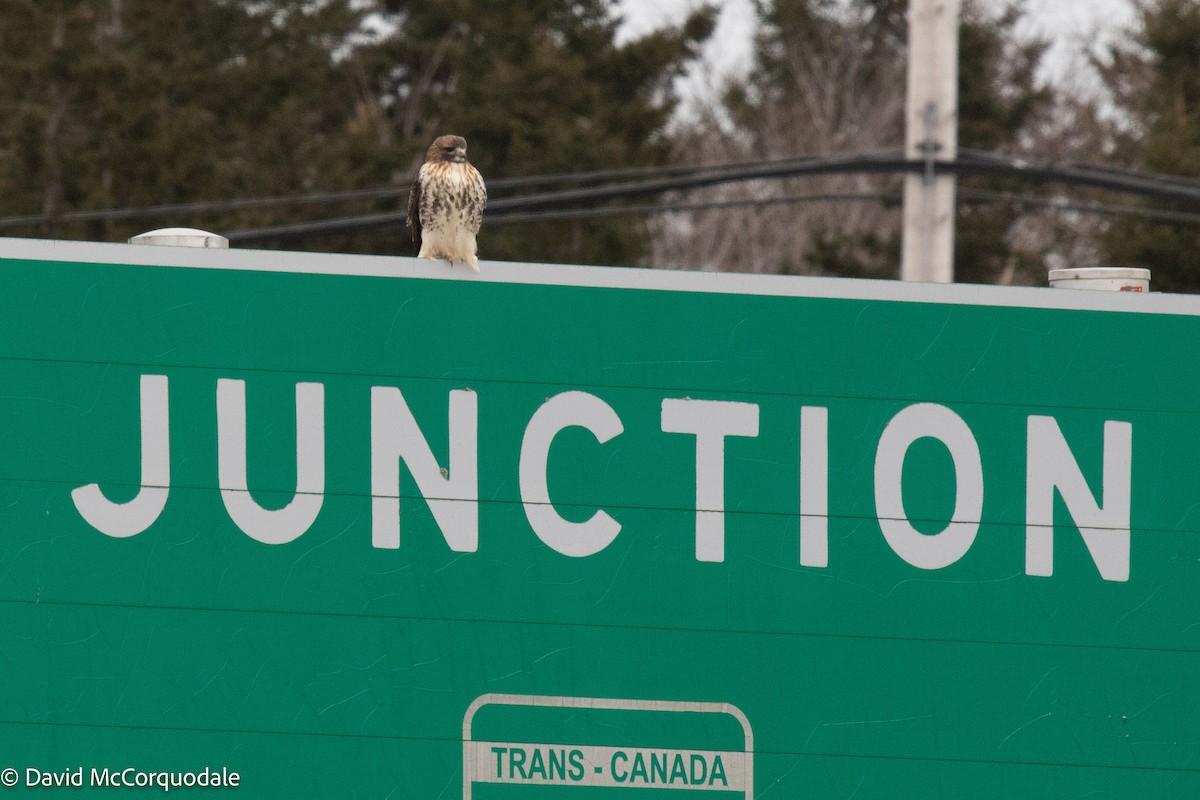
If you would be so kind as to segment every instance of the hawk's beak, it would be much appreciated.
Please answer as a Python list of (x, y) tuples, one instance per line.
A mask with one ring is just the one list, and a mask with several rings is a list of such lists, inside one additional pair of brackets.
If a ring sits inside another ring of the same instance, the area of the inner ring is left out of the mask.
[(466, 152), (465, 148), (459, 147), (454, 150), (454, 157), (456, 161), (466, 161)]

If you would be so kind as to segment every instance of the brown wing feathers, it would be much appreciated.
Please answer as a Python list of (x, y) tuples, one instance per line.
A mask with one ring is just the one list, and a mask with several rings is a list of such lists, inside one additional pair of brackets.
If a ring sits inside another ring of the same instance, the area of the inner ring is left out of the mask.
[(420, 216), (420, 205), (422, 189), (419, 174), (412, 184), (409, 197), (406, 223), (411, 230), (412, 240), (419, 250), (421, 242), (421, 236), (422, 228)]

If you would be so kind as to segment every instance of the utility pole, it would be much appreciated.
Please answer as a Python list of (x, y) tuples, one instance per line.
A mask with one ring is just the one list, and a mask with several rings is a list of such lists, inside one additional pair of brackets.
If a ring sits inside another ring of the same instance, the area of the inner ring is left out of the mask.
[(910, 0), (908, 16), (908, 48), (905, 158), (924, 161), (925, 169), (921, 174), (906, 174), (904, 187), (901, 279), (913, 281), (951, 282), (953, 278), (953, 255), (955, 180), (954, 175), (935, 175), (934, 160), (954, 160), (956, 156), (957, 132), (958, 30), (960, 0)]

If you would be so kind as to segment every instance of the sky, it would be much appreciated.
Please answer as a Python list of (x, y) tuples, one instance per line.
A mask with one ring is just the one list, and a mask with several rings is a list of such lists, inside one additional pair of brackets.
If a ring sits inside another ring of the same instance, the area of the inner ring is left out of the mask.
[[(1080, 54), (1090, 44), (1117, 36), (1134, 20), (1130, 0), (1023, 0), (1028, 12), (1027, 25), (1030, 33), (1048, 38), (1053, 43), (1043, 65), (1041, 78), (1055, 82), (1073, 81), (1081, 75), (1083, 60)], [(751, 58), (751, 42), (756, 22), (751, 0), (714, 0), (720, 11), (717, 28), (706, 50), (706, 61), (718, 75), (744, 72)], [(696, 0), (621, 0), (620, 6), (625, 22), (622, 35), (631, 37), (680, 20), (693, 8), (701, 4)], [(702, 96), (708, 86), (716, 85), (712, 75), (692, 77), (682, 88), (685, 97)], [(981, 0), (985, 3), (1001, 4), (996, 0)]]

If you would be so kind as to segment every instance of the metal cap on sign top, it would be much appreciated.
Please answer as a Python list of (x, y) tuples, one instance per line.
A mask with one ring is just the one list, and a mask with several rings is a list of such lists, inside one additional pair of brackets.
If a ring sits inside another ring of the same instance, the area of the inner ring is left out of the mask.
[(134, 236), (128, 240), (130, 244), (142, 244), (212, 248), (228, 248), (229, 242), (227, 238), (218, 234), (192, 228), (175, 227), (154, 230)]
[(1152, 272), (1144, 268), (1107, 266), (1109, 267), (1096, 267), (1053, 269), (1049, 271), (1049, 282), (1051, 287), (1109, 291), (1142, 292), (1148, 291)]

